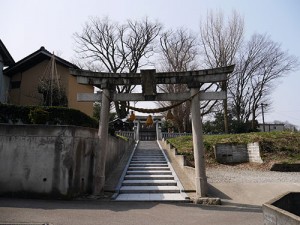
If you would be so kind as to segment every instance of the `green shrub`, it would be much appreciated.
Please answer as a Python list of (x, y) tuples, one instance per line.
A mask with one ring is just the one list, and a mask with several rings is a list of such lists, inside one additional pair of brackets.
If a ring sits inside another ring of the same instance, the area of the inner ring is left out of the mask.
[(31, 122), (28, 116), (28, 115), (30, 111), (33, 107), (27, 106), (18, 106), (14, 105), (0, 104), (0, 114), (1, 122), (4, 123), (9, 123), (10, 121), (13, 123), (21, 122), (25, 124), (30, 124)]
[(24, 124), (38, 124), (61, 125), (70, 125), (87, 127), (96, 128), (98, 127), (98, 121), (77, 110), (63, 107), (52, 107), (30, 106), (20, 106), (4, 104), (0, 104), (0, 123), (16, 123), (20, 122)]
[(49, 112), (48, 112), (41, 108), (37, 107), (35, 108), (30, 110), (29, 117), (30, 121), (34, 124), (46, 124), (48, 120), (49, 116)]
[(49, 121), (51, 124), (70, 125), (80, 126), (96, 128), (98, 127), (98, 121), (92, 118), (78, 110), (74, 109), (71, 109), (63, 107), (45, 107), (49, 113)]

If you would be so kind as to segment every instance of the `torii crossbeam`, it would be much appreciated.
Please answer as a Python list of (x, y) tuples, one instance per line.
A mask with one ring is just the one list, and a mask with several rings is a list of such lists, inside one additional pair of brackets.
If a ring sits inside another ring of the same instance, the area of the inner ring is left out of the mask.
[[(106, 146), (108, 135), (108, 127), (109, 109), (110, 101), (179, 101), (187, 99), (193, 96), (191, 102), (192, 126), (193, 144), (195, 164), (195, 184), (197, 197), (205, 197), (207, 194), (207, 181), (205, 165), (202, 129), (202, 121), (200, 111), (200, 100), (217, 100), (226, 99), (226, 91), (214, 92), (198, 92), (203, 83), (212, 83), (226, 81), (228, 76), (234, 69), (234, 65), (230, 66), (196, 71), (156, 73), (156, 70), (141, 70), (141, 73), (112, 73), (94, 72), (82, 70), (70, 69), (70, 73), (77, 77), (77, 82), (81, 84), (92, 85), (102, 89), (101, 93), (92, 94), (82, 93), (78, 93), (77, 98), (78, 101), (102, 101), (100, 116), (99, 130), (98, 134), (101, 142), (101, 148), (96, 154), (96, 166), (94, 176), (94, 194), (100, 194), (104, 186), (105, 180), (105, 160), (107, 151)], [(187, 84), (190, 90), (189, 92), (179, 93), (156, 93), (156, 84)], [(142, 85), (142, 93), (114, 93), (115, 85)]]

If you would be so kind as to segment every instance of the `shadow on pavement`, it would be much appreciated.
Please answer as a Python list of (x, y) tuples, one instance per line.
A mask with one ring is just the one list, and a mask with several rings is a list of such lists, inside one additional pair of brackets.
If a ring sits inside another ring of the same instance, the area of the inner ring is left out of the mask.
[(231, 200), (231, 198), (223, 192), (218, 189), (212, 185), (210, 184), (208, 184), (208, 192), (209, 196), (217, 197), (222, 199)]
[(27, 199), (18, 199), (4, 198), (0, 198), (0, 207), (26, 208), (31, 209), (42, 209), (46, 210), (67, 209), (95, 210), (108, 210), (116, 212), (133, 210), (142, 209), (140, 210), (149, 209), (155, 207), (160, 204), (165, 205), (171, 205), (179, 207), (193, 207), (200, 208), (203, 210), (228, 211), (237, 212), (245, 212), (262, 213), (262, 210), (260, 206), (256, 206), (244, 204), (238, 204), (229, 202), (225, 202), (225, 204), (216, 206), (214, 205), (199, 205), (192, 203), (174, 203), (152, 202), (119, 202), (96, 200), (72, 200), (68, 201), (62, 200), (49, 200)]
[(5, 207), (22, 208), (51, 210), (52, 209), (81, 209), (94, 210), (92, 209), (99, 210), (109, 210), (118, 212), (119, 211), (125, 211), (133, 209), (149, 209), (161, 203), (155, 202), (115, 202), (107, 200), (61, 200), (39, 199), (28, 199), (6, 198), (0, 198), (0, 208)]
[(182, 207), (197, 207), (202, 209), (203, 210), (208, 210), (219, 211), (226, 212), (224, 211), (237, 212), (245, 212), (258, 213), (262, 213), (262, 208), (259, 206), (250, 205), (246, 204), (228, 203), (226, 203), (222, 205), (199, 205), (192, 203), (185, 204), (183, 203), (179, 203), (181, 204), (176, 204), (177, 206)]

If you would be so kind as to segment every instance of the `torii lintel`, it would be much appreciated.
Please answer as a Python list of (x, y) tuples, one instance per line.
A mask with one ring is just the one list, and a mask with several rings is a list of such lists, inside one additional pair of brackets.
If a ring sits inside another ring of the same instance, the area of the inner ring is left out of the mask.
[[(177, 72), (160, 72), (156, 73), (155, 70), (141, 70), (141, 73), (114, 73), (94, 72), (85, 70), (69, 69), (71, 74), (77, 77), (77, 82), (81, 84), (88, 84), (93, 85), (99, 87), (110, 85), (141, 85), (145, 79), (144, 80), (143, 76), (153, 76), (153, 82), (156, 84), (187, 84), (190, 86), (198, 85), (202, 83), (210, 83), (219, 82), (227, 80), (227, 74), (232, 73), (234, 69), (234, 65), (210, 69), (193, 71)], [(151, 73), (148, 72), (151, 71)]]

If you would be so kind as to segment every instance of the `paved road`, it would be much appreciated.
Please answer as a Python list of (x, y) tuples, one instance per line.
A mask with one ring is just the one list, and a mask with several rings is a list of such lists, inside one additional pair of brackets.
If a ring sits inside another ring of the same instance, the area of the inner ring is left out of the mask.
[(150, 202), (146, 203), (140, 202), (115, 202), (94, 200), (94, 201), (69, 201), (45, 200), (10, 199), (0, 198), (0, 222), (47, 222), (56, 225), (93, 225), (97, 224), (114, 225), (144, 225), (148, 224), (161, 225), (193, 225), (191, 224), (204, 225), (263, 225), (263, 216), (260, 207), (249, 206), (245, 205), (226, 206), (203, 206), (186, 203), (171, 204)]

